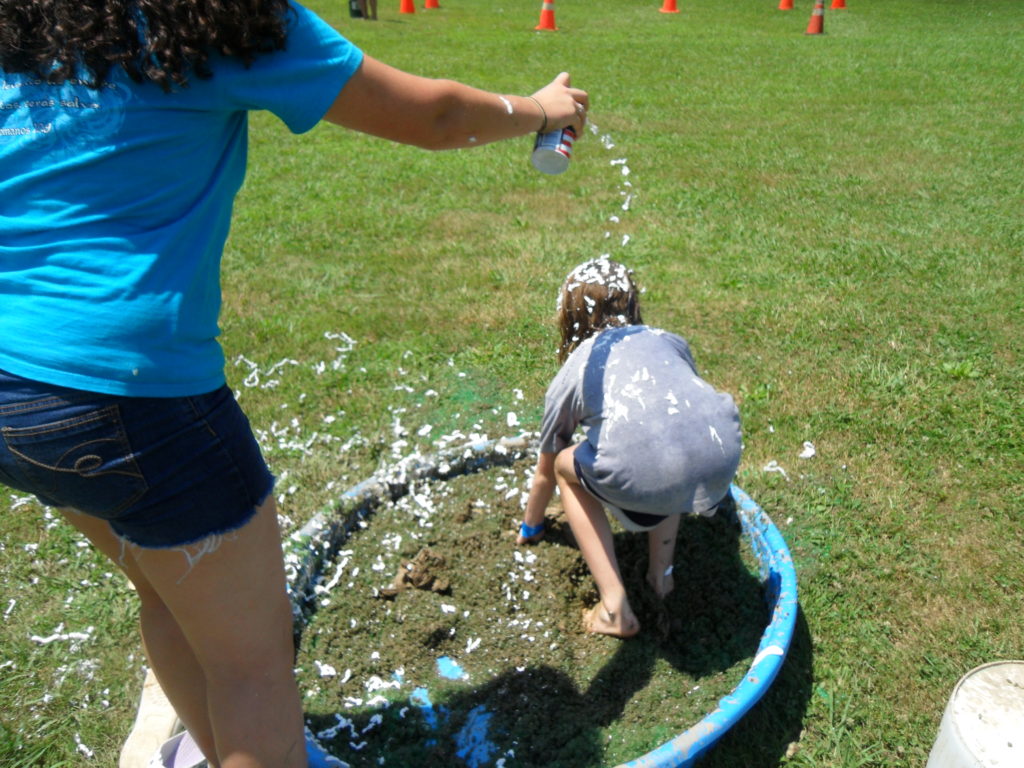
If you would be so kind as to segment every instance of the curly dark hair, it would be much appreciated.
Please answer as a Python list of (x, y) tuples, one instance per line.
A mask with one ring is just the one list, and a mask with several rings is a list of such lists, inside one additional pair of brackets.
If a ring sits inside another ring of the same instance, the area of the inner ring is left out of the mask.
[(191, 76), (207, 79), (213, 76), (208, 61), (212, 53), (236, 57), (249, 66), (257, 55), (285, 48), (287, 0), (0, 0), (0, 68), (7, 72), (29, 74), (55, 84), (78, 78), (95, 88), (104, 85), (113, 67), (122, 67), (135, 82), (151, 81), (167, 92), (175, 86), (186, 87)]

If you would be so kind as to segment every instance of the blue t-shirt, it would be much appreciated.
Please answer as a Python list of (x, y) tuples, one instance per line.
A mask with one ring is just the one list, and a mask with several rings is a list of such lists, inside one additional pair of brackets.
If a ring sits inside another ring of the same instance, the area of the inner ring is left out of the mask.
[(0, 72), (0, 369), (31, 379), (89, 391), (136, 396), (186, 396), (210, 391), (224, 384), (224, 357), (217, 339), (220, 302), (220, 263), (234, 199), (245, 175), (249, 110), (269, 110), (297, 134), (315, 127), (362, 61), (362, 52), (309, 11), (295, 4), (289, 18), (286, 50), (259, 55), (247, 70), (240, 61), (217, 56), (211, 60), (212, 80), (190, 79), (189, 85), (168, 94), (152, 83), (135, 84), (119, 68), (104, 87), (95, 91), (76, 81), (52, 86), (31, 77)]

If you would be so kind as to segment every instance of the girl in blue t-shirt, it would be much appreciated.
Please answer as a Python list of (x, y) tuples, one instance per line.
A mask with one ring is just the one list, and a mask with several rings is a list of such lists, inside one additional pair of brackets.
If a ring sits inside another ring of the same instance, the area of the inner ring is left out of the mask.
[[(0, 3), (0, 428), (0, 483), (34, 495), (60, 512), (127, 573), (141, 600), (140, 620), (148, 661), (183, 723), (210, 763), (221, 768), (300, 768), (323, 757), (307, 756), (300, 698), (293, 675), (292, 610), (287, 598), (272, 480), (247, 421), (226, 385), (217, 328), (220, 262), (234, 199), (245, 172), (247, 114), (269, 109), (297, 134), (323, 121), (426, 149), (473, 147), (534, 132), (584, 126), (589, 97), (563, 73), (530, 96), (500, 95), (455, 82), (409, 75), (365, 55), (308, 10), (289, 0), (25, 0)], [(181, 764), (165, 744), (161, 759)]]

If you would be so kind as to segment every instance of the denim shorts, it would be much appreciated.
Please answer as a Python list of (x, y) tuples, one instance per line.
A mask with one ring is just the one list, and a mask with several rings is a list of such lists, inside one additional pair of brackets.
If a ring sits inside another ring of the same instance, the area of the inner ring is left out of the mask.
[(273, 490), (274, 480), (262, 456), (247, 419), (227, 387), (195, 397), (145, 398), (97, 394), (40, 383), (0, 371), (0, 484), (35, 495), (43, 505), (71, 509), (109, 521), (114, 532), (128, 542), (147, 548), (178, 547), (236, 529), (248, 522)]

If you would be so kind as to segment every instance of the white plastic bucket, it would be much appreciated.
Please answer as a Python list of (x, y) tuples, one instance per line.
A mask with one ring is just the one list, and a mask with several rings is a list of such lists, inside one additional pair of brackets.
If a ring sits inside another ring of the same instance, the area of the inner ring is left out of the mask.
[(962, 677), (955, 687), (942, 718), (937, 739), (932, 749), (926, 768), (1019, 768), (1024, 765), (1024, 661), (998, 661), (979, 666)]

